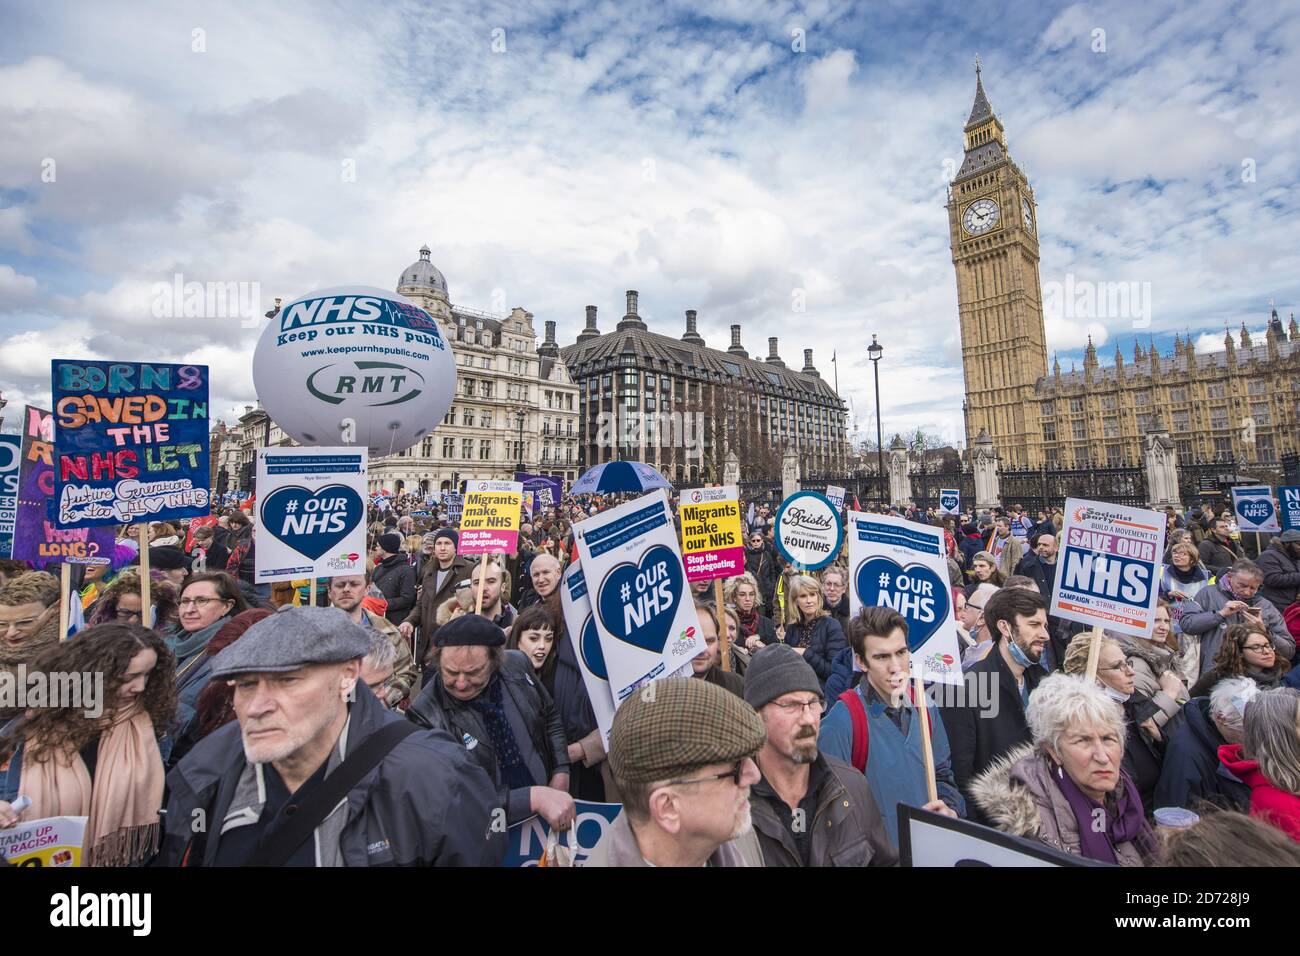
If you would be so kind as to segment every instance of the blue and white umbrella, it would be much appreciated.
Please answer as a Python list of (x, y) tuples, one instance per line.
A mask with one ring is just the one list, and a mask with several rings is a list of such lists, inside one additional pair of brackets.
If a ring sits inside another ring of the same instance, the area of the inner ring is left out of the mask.
[(630, 461), (611, 461), (591, 467), (569, 489), (569, 495), (624, 492), (629, 493), (644, 492), (660, 488), (672, 489), (671, 483), (653, 467), (640, 462)]

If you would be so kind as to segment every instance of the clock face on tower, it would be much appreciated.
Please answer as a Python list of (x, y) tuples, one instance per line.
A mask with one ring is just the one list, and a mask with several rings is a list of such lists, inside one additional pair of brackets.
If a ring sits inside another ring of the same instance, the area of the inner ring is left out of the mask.
[(998, 204), (990, 198), (982, 198), (968, 206), (962, 218), (963, 227), (968, 235), (980, 235), (994, 228), (999, 222), (1000, 212)]
[(1031, 207), (1027, 199), (1022, 198), (1022, 213), (1025, 230), (1031, 234), (1034, 234), (1034, 225)]

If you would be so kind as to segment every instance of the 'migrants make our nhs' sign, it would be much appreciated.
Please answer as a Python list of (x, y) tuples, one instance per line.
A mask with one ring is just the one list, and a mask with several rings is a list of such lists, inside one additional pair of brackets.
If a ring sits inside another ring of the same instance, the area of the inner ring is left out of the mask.
[(256, 348), (253, 369), (255, 386), (267, 412), (291, 437), (305, 445), (365, 445), (371, 455), (390, 455), (416, 444), (445, 414), (455, 392), (455, 362), (437, 321), (423, 309), (398, 294), (369, 287), (339, 287), (315, 292), (290, 302), (265, 329)]

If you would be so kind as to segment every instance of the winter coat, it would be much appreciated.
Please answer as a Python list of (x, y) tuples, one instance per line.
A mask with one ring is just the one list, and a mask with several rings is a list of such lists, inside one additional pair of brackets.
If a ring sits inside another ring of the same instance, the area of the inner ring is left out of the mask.
[[(505, 852), (504, 835), (491, 825), (498, 797), (486, 773), (465, 752), (458, 742), (442, 731), (417, 732), (404, 739), (348, 792), (347, 797), (316, 830), (317, 855), (322, 865), (363, 866), (402, 865), (465, 866), (497, 866)], [(260, 812), (258, 766), (246, 763), (239, 725), (234, 721), (204, 738), (167, 776), (168, 806), (164, 818), (165, 834), (157, 863), (164, 866), (213, 865), (223, 829)], [(403, 718), (383, 708), (363, 683), (358, 682), (344, 734), (328, 758), (331, 772), (341, 761), (340, 748), (349, 753), (381, 726)], [(195, 833), (194, 820), (209, 821), (207, 832)]]
[(805, 645), (804, 659), (814, 670), (823, 685), (831, 675), (833, 662), (837, 654), (841, 653), (847, 645), (844, 633), (837, 621), (828, 614), (815, 618), (811, 625), (790, 624), (785, 627), (785, 642), (797, 648)]
[[(997, 560), (997, 566), (1004, 576), (1008, 577), (1015, 573), (1015, 569), (1025, 554), (1024, 543), (1013, 534), (1005, 540), (1001, 554)], [(998, 554), (994, 545), (997, 535), (996, 528), (989, 536), (983, 549), (991, 554)]]
[[(547, 786), (556, 773), (569, 773), (566, 737), (562, 723), (549, 694), (535, 677), (531, 662), (521, 651), (508, 650), (499, 673), (493, 679), (503, 683), (503, 703), (508, 717), (513, 711), (527, 731), (527, 737), (521, 740), (516, 732), (516, 742), (537, 786)], [(512, 824), (530, 815), (528, 788), (511, 789), (503, 781), (489, 731), (482, 715), (469, 702), (459, 700), (447, 692), (437, 669), (407, 713), (408, 718), (423, 727), (446, 730), (459, 740), (489, 775), (498, 791), (496, 806), (506, 808), (508, 822)]]
[(1224, 545), (1218, 538), (1211, 534), (1203, 539), (1198, 546), (1201, 562), (1213, 575), (1219, 575), (1228, 570), (1237, 559), (1244, 557), (1244, 551), (1239, 543), (1230, 539), (1228, 544)]
[(1190, 696), (1185, 685), (1177, 701), (1163, 691), (1159, 682), (1159, 676), (1167, 671), (1178, 674), (1175, 655), (1169, 647), (1151, 641), (1126, 635), (1110, 635), (1117, 641), (1134, 670), (1135, 690), (1152, 701), (1159, 709), (1153, 716), (1158, 727), (1164, 727), (1169, 720), (1181, 711), (1183, 704)]
[[(602, 835), (585, 860), (584, 867), (646, 867), (650, 865), (643, 857), (626, 813), (620, 813)], [(708, 867), (760, 867), (764, 865), (756, 833), (752, 830), (740, 838), (720, 844), (708, 860)]]
[(1274, 667), (1267, 671), (1257, 672), (1234, 673), (1223, 667), (1216, 666), (1207, 671), (1195, 682), (1190, 692), (1192, 697), (1208, 696), (1216, 685), (1223, 680), (1240, 677), (1246, 677), (1254, 681), (1261, 691), (1271, 690), (1279, 686), (1283, 681), (1284, 673), (1281, 662), (1276, 660)]
[(1023, 557), (1016, 566), (1014, 573), (1029, 577), (1034, 581), (1045, 601), (1050, 601), (1055, 579), (1056, 569), (1056, 563), (1046, 564), (1037, 553), (1031, 552)]
[[(816, 796), (816, 809), (807, 823), (811, 840), (810, 867), (828, 867), (894, 866), (898, 861), (897, 851), (888, 836), (881, 816), (865, 777), (848, 764), (833, 757), (819, 755), (813, 769), (820, 763), (820, 784)], [(798, 867), (804, 865), (793, 833), (781, 811), (782, 799), (764, 777), (750, 791), (751, 814), (765, 867)]]
[[(970, 794), (984, 815), (999, 830), (1014, 835), (1035, 839), (1056, 850), (1081, 856), (1081, 840), (1078, 819), (1064, 794), (1051, 777), (1052, 769), (1048, 758), (1030, 743), (1015, 748), (994, 762), (971, 783)], [(1121, 866), (1145, 866), (1145, 860), (1132, 841), (1115, 845), (1116, 858)], [(1127, 776), (1121, 769), (1121, 777)]]
[(1300, 589), (1300, 562), (1294, 559), (1286, 552), (1285, 546), (1275, 537), (1260, 554), (1257, 563), (1263, 572), (1264, 578), (1259, 594), (1281, 611), (1297, 601), (1297, 593)]
[(426, 562), (419, 583), (420, 588), (417, 602), (404, 621), (421, 629), (422, 644), (426, 646), (437, 628), (436, 617), (438, 607), (454, 596), (457, 582), (469, 580), (475, 564), (470, 558), (455, 556), (442, 582), (442, 587), (437, 586), (438, 565), (436, 559)]
[(770, 608), (775, 605), (776, 585), (778, 573), (774, 559), (766, 547), (758, 551), (746, 548), (744, 552), (745, 571), (754, 577), (758, 585), (760, 602)]
[(399, 625), (405, 621), (416, 602), (416, 586), (415, 569), (409, 563), (405, 554), (389, 555), (373, 569), (372, 581), (380, 590), (388, 602), (386, 618), (395, 625)]
[(363, 610), (363, 624), (385, 635), (394, 646), (397, 654), (385, 701), (388, 707), (392, 708), (408, 697), (419, 674), (406, 639), (402, 637), (396, 626), (386, 618)]
[(1300, 795), (1285, 792), (1272, 784), (1260, 770), (1258, 761), (1243, 758), (1242, 744), (1228, 744), (1219, 749), (1219, 760), (1235, 776), (1242, 780), (1251, 789), (1250, 806), (1250, 815), (1259, 818), (1282, 830), (1295, 842), (1300, 843)]
[[(966, 694), (964, 700), (942, 707), (940, 711), (949, 742), (956, 782), (966, 799), (968, 812), (976, 822), (986, 822), (979, 815), (979, 807), (969, 789), (975, 777), (1012, 749), (1032, 742), (1019, 689), (1013, 674), (1003, 659), (999, 645), (996, 641), (988, 655), (965, 671), (966, 688), (974, 688), (979, 692)], [(1047, 673), (1040, 667), (1031, 666), (1024, 672), (1023, 679), (1030, 695)], [(982, 698), (991, 688), (996, 690), (996, 706), (981, 707)]]
[[(1186, 634), (1200, 636), (1200, 671), (1202, 675), (1214, 666), (1214, 660), (1228, 627), (1236, 623), (1246, 623), (1246, 617), (1239, 612), (1226, 620), (1218, 613), (1228, 602), (1236, 600), (1230, 588), (1230, 575), (1221, 575), (1215, 586), (1204, 588), (1193, 601), (1186, 605), (1180, 620), (1182, 631)], [(1260, 610), (1262, 620), (1279, 655), (1289, 660), (1293, 659), (1296, 645), (1278, 609), (1258, 593), (1245, 603)]]
[(823, 688), (828, 710), (843, 692), (857, 686), (861, 679), (861, 673), (854, 670), (854, 660), (852, 646), (846, 646), (834, 659), (832, 663), (832, 672), (830, 676), (825, 682)]
[(720, 665), (715, 664), (702, 674), (694, 676), (707, 682), (721, 687), (731, 692), (740, 698), (744, 698), (744, 678), (734, 671), (723, 671)]
[(1219, 749), (1227, 743), (1212, 720), (1210, 697), (1197, 697), (1190, 700), (1183, 709), (1183, 725), (1168, 738), (1160, 776), (1155, 790), (1152, 810), (1165, 807), (1178, 807), (1195, 810), (1204, 801), (1221, 808), (1245, 812), (1249, 807), (1250, 789), (1230, 772), (1219, 759)]

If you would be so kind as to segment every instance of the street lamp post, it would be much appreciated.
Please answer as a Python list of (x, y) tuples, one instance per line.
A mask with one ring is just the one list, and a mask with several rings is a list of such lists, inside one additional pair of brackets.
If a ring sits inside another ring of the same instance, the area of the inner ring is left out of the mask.
[(877, 342), (877, 335), (873, 334), (872, 342), (867, 351), (873, 366), (873, 373), (875, 384), (876, 411), (878, 442), (878, 473), (880, 477), (884, 475), (882, 430), (880, 410), (880, 400), (878, 366), (883, 353), (883, 347)]
[(522, 408), (517, 410), (515, 414), (518, 422), (518, 454), (519, 458), (517, 470), (521, 472), (526, 471), (526, 463), (524, 460), (523, 430), (526, 417), (526, 411)]

